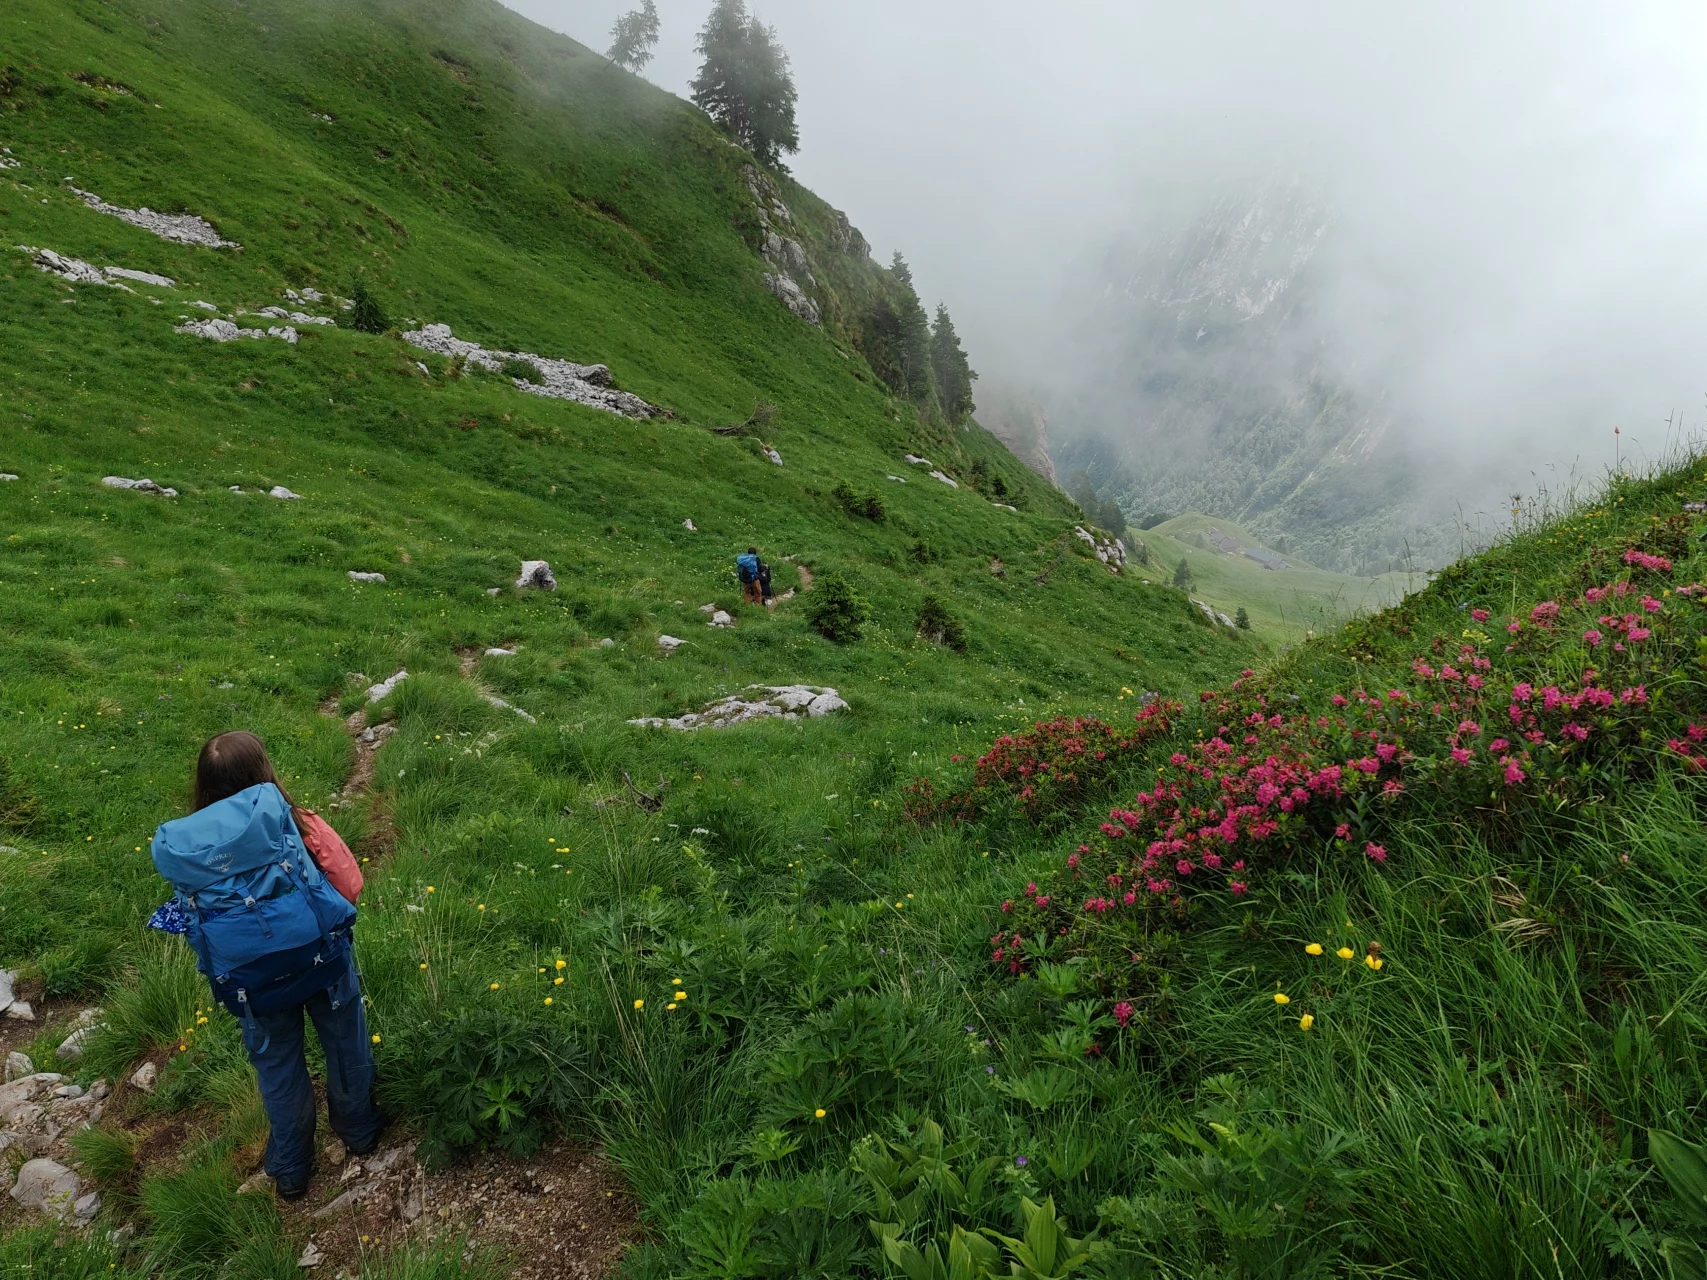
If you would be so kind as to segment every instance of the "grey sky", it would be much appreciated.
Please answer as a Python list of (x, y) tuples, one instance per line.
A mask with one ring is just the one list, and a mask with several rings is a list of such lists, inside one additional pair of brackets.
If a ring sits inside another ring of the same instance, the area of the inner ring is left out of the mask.
[[(1096, 262), (1112, 236), (1136, 237), (1194, 207), (1210, 190), (1292, 173), (1318, 183), (1334, 206), (1348, 342), (1447, 444), (1461, 444), (1510, 468), (1581, 456), (1598, 466), (1615, 420), (1652, 451), (1663, 446), (1662, 418), (1675, 406), (1697, 427), (1707, 423), (1707, 252), (1707, 10), (1697, 3), (1458, 2), (1398, 8), (1353, 0), (1211, 0), (1205, 4), (994, 0), (751, 0), (791, 53), (799, 89), (803, 151), (790, 162), (799, 178), (850, 215), (881, 253), (906, 252), (927, 304), (947, 300), (980, 368), (996, 373), (1052, 360), (1061, 330), (1057, 310), (1070, 276)], [(691, 45), (710, 0), (659, 0), (665, 34), (648, 78), (684, 96), (696, 62)], [(626, 0), (509, 0), (516, 10), (599, 48)]]

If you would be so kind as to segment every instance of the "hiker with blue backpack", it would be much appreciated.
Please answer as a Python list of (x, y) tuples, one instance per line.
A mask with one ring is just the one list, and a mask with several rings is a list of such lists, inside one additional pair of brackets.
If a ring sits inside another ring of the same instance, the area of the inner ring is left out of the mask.
[(756, 546), (749, 546), (746, 553), (737, 557), (736, 562), (737, 575), (743, 589), (744, 598), (747, 603), (758, 604), (762, 603), (761, 588), (761, 578), (762, 566)]
[(306, 1062), (304, 1014), (313, 1022), (325, 1056), (329, 1123), (352, 1155), (366, 1155), (376, 1148), (389, 1118), (373, 1101), (375, 1070), (352, 943), (362, 873), (342, 839), (317, 814), (295, 805), (281, 786), (261, 738), (245, 730), (219, 734), (204, 744), (197, 762), (192, 814), (160, 825), (152, 843), (152, 862), (177, 893), (148, 923), (185, 936), (218, 1001), (238, 1018), (271, 1126), (263, 1164), (283, 1199), (301, 1198), (313, 1173), (316, 1101)]

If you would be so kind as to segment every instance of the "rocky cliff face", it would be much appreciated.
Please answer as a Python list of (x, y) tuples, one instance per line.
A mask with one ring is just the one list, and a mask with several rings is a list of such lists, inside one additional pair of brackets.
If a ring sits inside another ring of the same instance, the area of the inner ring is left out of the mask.
[(1080, 313), (1085, 333), (1074, 391), (1054, 397), (1055, 460), (1064, 473), (1087, 468), (1105, 496), (1112, 491), (1132, 516), (1198, 510), (1231, 518), (1269, 537), (1286, 536), (1306, 559), (1350, 572), (1379, 571), (1407, 555), (1436, 559), (1455, 544), (1423, 516), (1393, 408), (1379, 386), (1358, 385), (1336, 356), (1343, 344), (1324, 311), (1324, 250), (1332, 245), (1334, 217), (1324, 198), (1300, 182), (1222, 196), (1173, 234), (1118, 244), (1105, 256)]

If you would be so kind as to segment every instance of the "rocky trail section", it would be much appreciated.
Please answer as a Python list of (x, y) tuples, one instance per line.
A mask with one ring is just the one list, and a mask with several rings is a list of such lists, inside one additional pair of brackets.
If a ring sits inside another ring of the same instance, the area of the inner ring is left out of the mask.
[(403, 340), (418, 349), (453, 359), (461, 359), (466, 365), (505, 375), (518, 366), (530, 366), (539, 381), (524, 377), (509, 377), (518, 390), (543, 397), (567, 400), (623, 416), (644, 420), (660, 415), (662, 411), (641, 398), (614, 388), (610, 369), (604, 365), (583, 365), (526, 352), (490, 351), (475, 343), (456, 338), (448, 325), (430, 324), (402, 334)]

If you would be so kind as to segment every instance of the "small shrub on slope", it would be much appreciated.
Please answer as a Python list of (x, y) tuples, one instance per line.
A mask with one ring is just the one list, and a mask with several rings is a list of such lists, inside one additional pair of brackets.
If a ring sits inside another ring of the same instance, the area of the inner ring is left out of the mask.
[(957, 652), (965, 652), (966, 640), (963, 624), (947, 608), (940, 598), (934, 595), (927, 595), (921, 605), (916, 621), (916, 632), (931, 643), (949, 648)]
[(837, 643), (852, 643), (858, 639), (870, 616), (869, 607), (842, 574), (832, 572), (824, 575), (815, 586), (807, 611), (808, 622), (819, 634)]
[(389, 319), (383, 307), (368, 289), (364, 280), (358, 277), (353, 283), (351, 296), (352, 306), (341, 318), (340, 322), (343, 326), (359, 332), (374, 334), (384, 334), (391, 327)]

